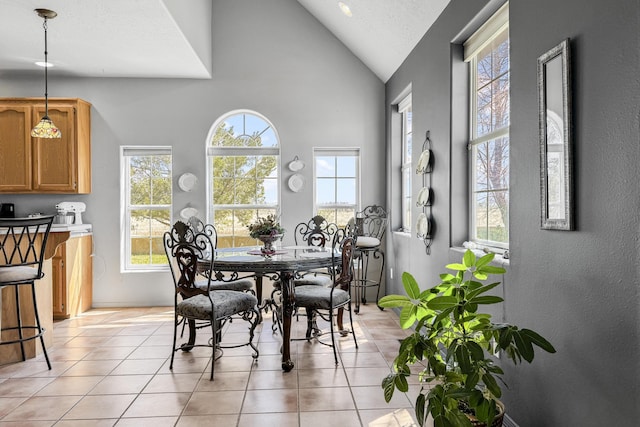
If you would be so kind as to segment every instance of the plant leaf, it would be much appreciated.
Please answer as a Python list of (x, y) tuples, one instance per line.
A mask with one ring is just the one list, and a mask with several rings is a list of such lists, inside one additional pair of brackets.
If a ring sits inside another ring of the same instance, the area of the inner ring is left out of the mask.
[(474, 253), (471, 250), (467, 249), (464, 254), (463, 257), (463, 263), (467, 269), (470, 267), (474, 266), (476, 262), (476, 257)]
[(384, 393), (384, 397), (386, 402), (389, 403), (392, 398), (395, 388), (394, 384), (396, 384), (394, 380), (396, 376), (395, 374), (389, 374), (388, 376), (384, 378), (382, 382), (382, 386)]
[(458, 271), (466, 271), (467, 269), (468, 268), (464, 265), (459, 263), (453, 263), (446, 265), (447, 270), (448, 269)]
[(408, 382), (406, 376), (402, 375), (397, 375), (394, 382), (395, 386), (399, 391), (404, 393), (408, 392)]
[(484, 359), (484, 351), (480, 345), (473, 341), (469, 341), (467, 344), (468, 348), (473, 360), (475, 361), (479, 361)]
[(504, 300), (503, 298), (496, 296), (490, 296), (486, 295), (484, 296), (478, 296), (470, 300), (469, 303), (476, 304), (493, 304), (503, 302)]
[(502, 397), (501, 396), (501, 389), (498, 385), (494, 377), (488, 372), (482, 375), (482, 380), (492, 394), (498, 398)]
[(481, 268), (485, 266), (491, 262), (494, 259), (495, 255), (494, 253), (488, 253), (483, 256), (476, 261), (476, 268)]
[(414, 277), (408, 272), (404, 272), (402, 275), (402, 282), (404, 286), (407, 296), (412, 299), (417, 299), (420, 294), (420, 289), (418, 284)]
[(403, 329), (407, 329), (411, 327), (415, 323), (416, 319), (416, 307), (412, 305), (410, 306), (405, 306), (402, 310), (399, 317), (400, 324)]
[(531, 342), (527, 336), (520, 333), (522, 332), (517, 330), (513, 332), (513, 338), (517, 348), (520, 354), (526, 361), (530, 363), (533, 359), (534, 355), (534, 351)]
[(443, 310), (454, 307), (458, 305), (458, 298), (451, 296), (439, 296), (434, 298), (427, 303), (427, 307), (433, 310)]
[(388, 295), (383, 297), (378, 301), (378, 305), (385, 308), (403, 307), (407, 305), (414, 305), (411, 301), (407, 296), (401, 295)]
[(496, 266), (488, 265), (486, 265), (479, 269), (477, 269), (484, 273), (489, 274), (503, 274), (507, 271), (504, 268)]
[(521, 334), (527, 336), (531, 342), (546, 351), (550, 353), (555, 353), (556, 351), (554, 347), (544, 338), (537, 333), (531, 330), (527, 329), (521, 329)]
[(425, 410), (426, 402), (426, 397), (423, 393), (419, 393), (417, 399), (416, 397), (415, 411), (417, 419), (417, 420), (420, 424), (420, 426), (423, 426), (426, 418)]

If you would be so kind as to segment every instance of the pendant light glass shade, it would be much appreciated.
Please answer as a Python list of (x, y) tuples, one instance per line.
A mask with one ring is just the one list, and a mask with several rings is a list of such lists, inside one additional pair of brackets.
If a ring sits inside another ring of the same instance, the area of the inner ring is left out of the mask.
[(32, 137), (43, 138), (61, 138), (62, 136), (60, 131), (54, 124), (50, 118), (46, 114), (36, 126), (32, 129), (31, 134)]
[[(32, 137), (43, 138), (61, 138), (62, 136), (60, 130), (54, 124), (48, 115), (48, 75), (47, 73), (48, 65), (45, 65), (45, 114), (38, 124), (32, 129), (31, 134)], [(48, 64), (47, 35), (47, 20), (55, 18), (58, 14), (56, 12), (46, 9), (35, 9), (35, 11), (44, 21), (43, 25), (45, 38), (45, 64)]]

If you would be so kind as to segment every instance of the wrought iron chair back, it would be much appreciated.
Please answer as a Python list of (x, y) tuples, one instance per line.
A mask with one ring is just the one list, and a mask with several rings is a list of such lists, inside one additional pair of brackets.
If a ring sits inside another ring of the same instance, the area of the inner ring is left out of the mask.
[[(170, 269), (174, 280), (175, 292), (185, 298), (189, 298), (195, 295), (208, 295), (209, 291), (209, 287), (196, 286), (197, 273), (201, 273), (198, 266), (198, 259), (204, 259), (211, 256), (211, 252), (212, 242), (209, 236), (203, 232), (198, 232), (193, 228), (178, 220), (174, 225), (170, 231), (165, 233), (164, 238), (165, 250), (169, 263)], [(210, 263), (210, 268), (213, 269), (213, 263)]]
[(307, 222), (299, 223), (294, 230), (294, 237), (296, 245), (305, 245), (319, 247), (325, 247), (327, 243), (331, 242), (333, 237), (339, 230), (338, 226), (334, 223), (329, 223), (325, 218), (320, 215), (316, 215)]
[(333, 269), (336, 273), (334, 280), (334, 284), (333, 288), (339, 288), (348, 292), (352, 282), (354, 274), (353, 267), (353, 261), (355, 245), (355, 239), (352, 237), (348, 237), (340, 238), (341, 234), (337, 234), (333, 244), (334, 250), (339, 248), (341, 255), (339, 265), (334, 257), (333, 265)]
[(204, 233), (209, 236), (213, 246), (214, 251), (217, 247), (217, 239), (218, 241), (217, 230), (213, 224), (206, 224), (199, 218), (195, 216), (191, 216), (187, 221), (190, 226), (194, 229), (196, 233)]
[(378, 240), (382, 240), (387, 228), (388, 220), (388, 216), (386, 211), (382, 206), (377, 205), (366, 206), (361, 212), (356, 213), (355, 224), (355, 231), (357, 236), (365, 236), (377, 238)]

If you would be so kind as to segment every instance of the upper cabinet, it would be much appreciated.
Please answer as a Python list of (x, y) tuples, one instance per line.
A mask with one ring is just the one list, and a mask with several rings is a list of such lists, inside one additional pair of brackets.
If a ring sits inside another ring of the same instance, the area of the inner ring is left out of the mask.
[(34, 138), (30, 136), (31, 130), (45, 113), (44, 98), (0, 98), (0, 193), (72, 193), (87, 194), (91, 192), (91, 158), (90, 115), (91, 103), (78, 99), (56, 98), (49, 100), (49, 116), (62, 133), (62, 139), (50, 139)]

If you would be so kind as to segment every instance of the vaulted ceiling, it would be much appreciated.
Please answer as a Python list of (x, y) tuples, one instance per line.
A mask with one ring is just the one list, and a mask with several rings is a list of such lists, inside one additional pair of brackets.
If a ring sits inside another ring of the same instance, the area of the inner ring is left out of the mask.
[[(0, 73), (41, 73), (42, 69), (33, 64), (43, 60), (44, 35), (41, 18), (33, 11), (37, 8), (48, 8), (56, 11), (59, 15), (48, 23), (48, 29), (50, 62), (54, 64), (56, 74), (84, 77), (211, 78), (211, 0), (116, 0), (100, 1), (78, 0), (0, 0)], [(450, 0), (343, 0), (351, 12), (349, 17), (340, 9), (338, 0), (296, 0), (332, 33), (384, 82), (393, 74), (446, 6)]]

